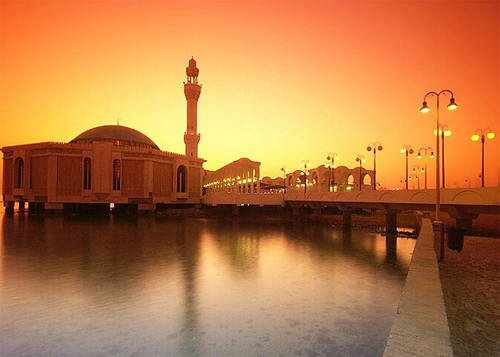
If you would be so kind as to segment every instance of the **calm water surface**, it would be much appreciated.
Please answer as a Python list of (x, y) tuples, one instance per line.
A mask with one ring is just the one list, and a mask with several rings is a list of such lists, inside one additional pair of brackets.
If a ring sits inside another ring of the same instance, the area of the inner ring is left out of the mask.
[(351, 233), (322, 224), (281, 222), (260, 224), (184, 218), (152, 217), (105, 218), (10, 216), (0, 215), (0, 356), (9, 356), (347, 356), (379, 356), (383, 353), (406, 277), (415, 241), (399, 237), (395, 247), (383, 237), (366, 229), (353, 229)]

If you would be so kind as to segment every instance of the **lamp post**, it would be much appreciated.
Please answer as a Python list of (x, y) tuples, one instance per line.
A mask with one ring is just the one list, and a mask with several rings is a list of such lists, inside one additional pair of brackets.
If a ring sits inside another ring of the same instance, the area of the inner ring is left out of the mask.
[(409, 176), (409, 180), (414, 180), (412, 184), (412, 190), (416, 189), (415, 188), (414, 181), (417, 181), (418, 185), (418, 189), (420, 189), (420, 185), (419, 176), (417, 175), (411, 175), (413, 176)]
[[(425, 168), (421, 165), (414, 165), (412, 170), (415, 174), (419, 172), (422, 173), (426, 173)], [(418, 175), (415, 175), (417, 180), (419, 180), (418, 183), (418, 189), (420, 189), (420, 181), (418, 177)]]
[(339, 160), (339, 155), (338, 157), (337, 153), (332, 153), (330, 152), (327, 157), (326, 159), (331, 162), (330, 167), (330, 177), (331, 181), (329, 183), (329, 193), (330, 191), (330, 184), (331, 186), (331, 191), (334, 192), (335, 192), (335, 181), (334, 177), (335, 163), (335, 159)]
[(478, 129), (477, 128), (473, 136), (472, 134), (471, 140), (477, 142), (475, 141), (479, 141), (480, 138), (481, 140), (482, 152), (482, 168), (481, 175), (482, 183), (482, 187), (484, 187), (484, 148), (485, 138), (492, 139), (496, 136), (495, 135), (491, 130), (490, 128), (485, 128), (484, 130)]
[(360, 192), (362, 189), (362, 164), (365, 160), (364, 156), (362, 155), (357, 155), (356, 161), (359, 162), (360, 166), (359, 173), (359, 182)]
[(410, 145), (406, 145), (406, 144), (401, 148), (400, 152), (406, 155), (406, 169), (405, 173), (406, 177), (405, 182), (405, 187), (407, 191), (408, 189), (408, 158), (409, 154), (413, 154), (414, 152), (414, 151)]
[(445, 136), (451, 136), (452, 132), (451, 131), (446, 124), (440, 124), (440, 126), (439, 130), (434, 129), (434, 135), (441, 136), (442, 140), (441, 144), (442, 146), (442, 188), (445, 188)]
[(374, 166), (373, 183), (373, 189), (376, 190), (376, 182), (377, 184), (376, 177), (376, 154), (377, 150), (379, 151), (383, 150), (383, 149), (382, 145), (378, 142), (374, 142), (376, 143), (370, 143), (367, 148), (367, 151), (369, 151), (373, 150), (374, 158), (374, 163), (373, 168)]
[(425, 181), (425, 189), (427, 189), (427, 152), (429, 151), (431, 152), (429, 157), (432, 158), (434, 158), (434, 153), (432, 148), (430, 147), (425, 147), (427, 148), (421, 147), (418, 152), (417, 157), (419, 160), (422, 156), (422, 154), (420, 153), (424, 152), (424, 163)]
[(309, 174), (308, 172), (308, 168), (310, 165), (310, 161), (308, 160), (302, 160), (301, 165), (305, 166), (304, 167), (304, 193), (308, 192), (307, 191), (307, 175)]
[(283, 175), (284, 183), (283, 182), (284, 189), (284, 193), (286, 193), (286, 172), (288, 171), (287, 166), (283, 165), (282, 164), (281, 171), (283, 171)]
[[(440, 153), (439, 146), (439, 137), (440, 136), (436, 135), (436, 215), (435, 220), (440, 226), (440, 260), (444, 260), (444, 227), (440, 215), (440, 188), (439, 157)], [(453, 110), (457, 108), (455, 101), (454, 95), (452, 91), (445, 89), (437, 93), (433, 91), (429, 92), (424, 95), (422, 106), (420, 110), (422, 113), (426, 113), (430, 111), (429, 107), (427, 105), (426, 98), (434, 96), (436, 97), (436, 131), (439, 132), (440, 126), (440, 118), (439, 101), (440, 95), (447, 93), (451, 95), (450, 101), (447, 107), (449, 110)]]

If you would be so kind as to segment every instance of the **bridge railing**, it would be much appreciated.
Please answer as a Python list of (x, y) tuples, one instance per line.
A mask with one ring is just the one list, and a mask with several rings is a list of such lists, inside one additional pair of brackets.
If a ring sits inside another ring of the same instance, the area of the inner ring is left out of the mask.
[(205, 194), (202, 198), (202, 204), (213, 206), (222, 205), (234, 205), (238, 206), (245, 205), (254, 205), (263, 206), (267, 205), (280, 206), (284, 206), (284, 198), (283, 194), (275, 193), (277, 194), (261, 193), (239, 193), (217, 192), (212, 192)]

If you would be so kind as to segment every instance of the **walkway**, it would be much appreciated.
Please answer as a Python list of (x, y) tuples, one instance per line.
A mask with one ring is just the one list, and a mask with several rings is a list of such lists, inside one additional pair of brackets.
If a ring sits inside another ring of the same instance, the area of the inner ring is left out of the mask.
[(428, 218), (423, 218), (422, 223), (422, 228), (415, 247), (412, 260), (398, 309), (396, 318), (391, 330), (384, 354), (385, 357), (398, 356), (453, 356), (450, 335), (439, 274), (439, 269), (434, 248), (434, 234), (432, 224)]

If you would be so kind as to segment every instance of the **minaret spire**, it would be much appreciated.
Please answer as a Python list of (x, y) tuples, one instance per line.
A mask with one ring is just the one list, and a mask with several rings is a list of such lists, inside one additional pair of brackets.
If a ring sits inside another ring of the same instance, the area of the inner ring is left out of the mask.
[(187, 83), (184, 83), (184, 91), (187, 102), (187, 129), (184, 138), (186, 152), (186, 156), (197, 158), (198, 156), (198, 144), (200, 140), (200, 134), (197, 133), (197, 105), (199, 97), (201, 93), (201, 87), (198, 83), (198, 78), (199, 70), (196, 65), (196, 62), (193, 57), (189, 61), (188, 67), (186, 69)]

